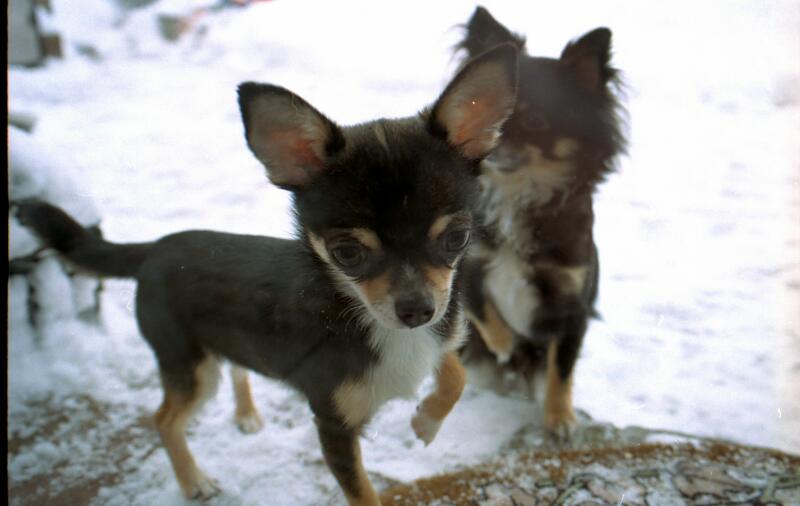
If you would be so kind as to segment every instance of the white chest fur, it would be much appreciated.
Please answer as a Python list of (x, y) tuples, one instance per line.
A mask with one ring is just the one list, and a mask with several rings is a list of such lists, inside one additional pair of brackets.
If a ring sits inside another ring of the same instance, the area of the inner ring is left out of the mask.
[(515, 249), (509, 244), (504, 244), (494, 255), (488, 265), (485, 280), (485, 285), (489, 295), (506, 323), (517, 333), (524, 336), (529, 336), (532, 323), (533, 314), (538, 302), (538, 298), (535, 288), (528, 281), (532, 276), (533, 267), (520, 259)]
[(399, 330), (376, 327), (371, 330), (370, 344), (380, 357), (377, 363), (359, 380), (341, 385), (334, 394), (334, 400), (345, 421), (352, 426), (358, 426), (369, 420), (376, 411), (389, 400), (396, 398), (409, 398), (415, 396), (422, 381), (435, 370), (448, 348), (430, 329)]
[(434, 335), (429, 328), (402, 330), (381, 328), (373, 330), (369, 343), (379, 353), (380, 359), (370, 372), (371, 378), (373, 412), (390, 399), (413, 397), (424, 378), (433, 372), (444, 352), (440, 337)]
[(533, 266), (526, 260), (534, 254), (537, 247), (529, 230), (524, 229), (530, 226), (524, 215), (533, 207), (538, 207), (549, 203), (557, 194), (565, 192), (572, 178), (574, 166), (570, 157), (578, 148), (577, 142), (571, 139), (559, 139), (554, 149), (555, 159), (546, 158), (540, 149), (532, 146), (526, 148), (528, 163), (512, 172), (501, 171), (490, 162), (484, 162), (481, 180), (484, 190), (482, 198), (486, 225), (492, 229), (501, 244), (498, 250), (481, 252), (482, 256), (489, 259), (485, 281), (487, 291), (507, 324), (518, 334), (530, 336), (533, 314), (539, 303), (537, 291), (528, 281), (533, 277)]

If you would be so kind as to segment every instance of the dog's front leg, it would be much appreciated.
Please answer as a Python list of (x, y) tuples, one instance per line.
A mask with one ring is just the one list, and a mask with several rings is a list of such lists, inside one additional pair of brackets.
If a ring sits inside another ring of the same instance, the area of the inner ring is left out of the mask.
[(469, 320), (475, 327), (486, 346), (497, 358), (498, 363), (503, 364), (508, 362), (512, 354), (516, 340), (516, 336), (514, 332), (506, 323), (498, 311), (495, 305), (490, 298), (486, 294), (483, 304), (482, 311), (479, 313), (468, 311), (467, 315)]
[(497, 357), (498, 363), (502, 364), (509, 361), (516, 341), (516, 336), (514, 332), (506, 323), (489, 295), (484, 288), (484, 275), (482, 262), (477, 259), (469, 259), (464, 262), (463, 269), (463, 280), (464, 285), (463, 298), (467, 318), (477, 330), (486, 347)]
[(416, 415), (412, 419), (412, 427), (415, 433), (426, 445), (430, 444), (438, 432), (444, 419), (449, 413), (462, 394), (466, 379), (466, 373), (464, 368), (455, 352), (449, 352), (444, 355), (437, 372), (435, 389), (419, 404)]
[(541, 297), (541, 306), (537, 310), (537, 316), (533, 326), (535, 335), (548, 336), (550, 340), (547, 353), (547, 382), (544, 403), (544, 426), (556, 437), (563, 440), (569, 439), (576, 424), (572, 398), (572, 380), (574, 368), (588, 324), (589, 310), (587, 302), (582, 300), (581, 293), (586, 277), (587, 269), (583, 267), (546, 266), (538, 267), (535, 281)]
[(563, 441), (568, 440), (575, 428), (576, 420), (572, 398), (572, 375), (578, 350), (575, 343), (575, 339), (582, 339), (583, 332), (550, 342), (547, 353), (546, 390), (544, 404), (544, 426), (554, 436)]
[(186, 441), (185, 428), (190, 418), (213, 393), (216, 387), (218, 364), (214, 357), (207, 355), (198, 364), (182, 366), (168, 370), (161, 368), (162, 382), (164, 389), (164, 399), (155, 416), (155, 422), (171, 463), (178, 482), (185, 496), (190, 499), (207, 499), (219, 493), (221, 489), (216, 481), (208, 476), (198, 467)]
[(338, 420), (316, 417), (316, 422), (320, 441), (325, 461), (337, 480), (344, 493), (350, 506), (380, 506), (380, 501), (368, 478), (366, 471), (363, 465), (358, 437), (359, 429), (349, 427), (343, 422)]

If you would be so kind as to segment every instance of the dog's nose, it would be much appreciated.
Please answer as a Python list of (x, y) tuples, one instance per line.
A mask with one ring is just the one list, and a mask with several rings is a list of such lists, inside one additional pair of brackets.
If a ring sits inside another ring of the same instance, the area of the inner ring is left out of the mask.
[(401, 322), (411, 328), (417, 327), (430, 321), (434, 313), (434, 306), (432, 298), (426, 294), (416, 293), (395, 299), (395, 308), (397, 316)]

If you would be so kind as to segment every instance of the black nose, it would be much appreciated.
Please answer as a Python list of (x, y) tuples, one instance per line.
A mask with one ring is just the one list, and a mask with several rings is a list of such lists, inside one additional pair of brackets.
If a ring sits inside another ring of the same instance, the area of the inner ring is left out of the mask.
[(434, 306), (432, 298), (426, 294), (417, 293), (397, 298), (395, 302), (395, 309), (399, 320), (409, 327), (412, 328), (422, 325), (430, 321), (434, 313)]

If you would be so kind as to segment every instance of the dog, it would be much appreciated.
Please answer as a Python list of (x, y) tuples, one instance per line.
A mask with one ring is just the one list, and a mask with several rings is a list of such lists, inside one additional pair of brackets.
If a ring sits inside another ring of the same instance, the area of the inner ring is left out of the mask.
[(165, 395), (154, 419), (183, 493), (190, 498), (206, 498), (219, 493), (219, 485), (198, 468), (183, 433), (188, 419), (214, 391), (220, 359), (231, 361), (238, 424), (246, 430), (257, 430), (262, 422), (252, 400), (246, 369), (285, 381), (304, 394), (314, 415), (324, 457), (350, 505), (381, 504), (362, 463), (358, 437), (362, 428), (388, 399), (413, 396), (425, 376), (435, 372), (435, 388), (419, 405), (411, 425), (418, 438), (429, 444), (463, 390), (466, 375), (456, 353), (466, 336), (466, 322), (457, 292), (460, 285), (459, 266), (473, 233), (480, 161), (495, 147), (502, 125), (512, 112), (516, 97), (517, 49), (509, 43), (472, 59), (451, 81), (434, 104), (413, 117), (340, 127), (298, 96), (279, 86), (246, 82), (237, 88), (247, 144), (274, 184), (292, 192), (298, 239), (293, 240), (205, 231), (189, 231), (168, 235), (152, 243), (114, 244), (92, 234), (59, 209), (43, 202), (20, 202), (16, 216), (71, 263), (100, 275), (137, 279), (136, 316), (141, 333), (155, 353)]
[(518, 378), (535, 394), (534, 381), (541, 371), (546, 374), (543, 412), (545, 428), (559, 439), (568, 439), (576, 423), (572, 400), (572, 375), (590, 317), (596, 316), (594, 305), (597, 294), (599, 270), (597, 249), (593, 239), (593, 192), (614, 168), (616, 157), (624, 152), (623, 111), (618, 97), (621, 87), (619, 72), (611, 66), (611, 31), (600, 27), (567, 44), (558, 59), (535, 57), (525, 54), (525, 38), (509, 31), (484, 8), (478, 6), (466, 25), (465, 36), (458, 47), (470, 57), (499, 44), (514, 44), (520, 51), (518, 100), (497, 147), (482, 163), (481, 229), (473, 255), (465, 265), (465, 304), (473, 335), (463, 352), (464, 361), (479, 370), (488, 368), (492, 383), (509, 374)]

